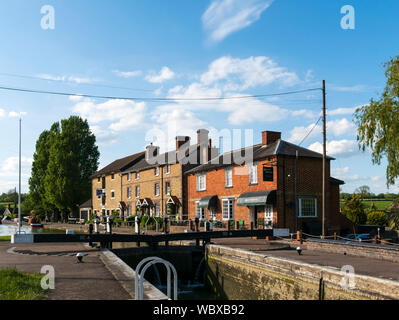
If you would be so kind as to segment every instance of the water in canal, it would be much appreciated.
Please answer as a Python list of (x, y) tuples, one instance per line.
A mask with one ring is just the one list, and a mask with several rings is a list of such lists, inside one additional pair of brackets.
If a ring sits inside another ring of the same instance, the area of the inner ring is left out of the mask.
[[(27, 234), (38, 233), (65, 233), (65, 230), (60, 230), (41, 228), (33, 228), (33, 229), (27, 226), (22, 226), (21, 230), (22, 232)], [(4, 224), (0, 224), (0, 236), (9, 236), (18, 232), (18, 226), (15, 224), (6, 224), (2, 223)]]

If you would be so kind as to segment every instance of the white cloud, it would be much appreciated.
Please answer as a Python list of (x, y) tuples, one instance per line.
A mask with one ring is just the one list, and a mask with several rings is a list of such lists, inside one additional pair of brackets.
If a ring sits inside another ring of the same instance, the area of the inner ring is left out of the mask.
[(74, 96), (69, 96), (69, 100), (75, 102), (81, 101), (83, 98), (83, 96), (79, 95), (72, 95)]
[(331, 85), (327, 88), (334, 91), (343, 92), (362, 92), (366, 90), (366, 86), (362, 85), (345, 86), (341, 86)]
[(9, 112), (8, 116), (12, 118), (19, 117), (21, 117), (27, 115), (27, 113), (25, 112), (18, 112), (13, 111)]
[(90, 128), (92, 132), (96, 137), (96, 141), (98, 145), (110, 145), (115, 143), (119, 140), (117, 139), (118, 135), (115, 131), (109, 130), (104, 130), (99, 126), (94, 125), (90, 127)]
[[(358, 152), (358, 148), (357, 144), (355, 140), (349, 140), (343, 139), (345, 140), (335, 140), (328, 142), (327, 143), (327, 154), (333, 156), (348, 157), (354, 155)], [(321, 143), (319, 142), (315, 142), (308, 147), (308, 149), (321, 153), (323, 152), (323, 147)]]
[(142, 73), (143, 72), (139, 70), (131, 71), (125, 71), (113, 70), (113, 73), (120, 77), (124, 78), (128, 78), (140, 76)]
[(207, 123), (199, 119), (193, 112), (180, 108), (179, 105), (175, 105), (167, 110), (159, 109), (153, 112), (151, 119), (153, 120), (151, 129), (147, 131), (146, 138), (147, 142), (154, 142), (155, 145), (160, 146), (163, 151), (172, 150), (175, 148), (175, 137), (179, 135), (190, 136), (192, 140), (196, 139), (196, 131), (200, 128), (205, 128), (209, 127)]
[[(0, 177), (15, 177), (19, 175), (19, 158), (17, 157), (10, 157), (3, 161), (1, 168), (0, 166)], [(29, 177), (30, 173), (31, 167), (33, 160), (32, 158), (25, 157), (21, 157), (21, 176), (25, 177)]]
[(0, 109), (0, 118), (5, 116), (6, 114), (5, 110), (4, 109)]
[(334, 136), (351, 135), (355, 134), (356, 127), (355, 126), (352, 122), (347, 120), (346, 118), (343, 118), (339, 120), (335, 120), (327, 122), (327, 133), (329, 134), (333, 134)]
[(295, 116), (303, 116), (307, 118), (314, 118), (316, 116), (312, 110), (302, 109), (300, 110), (292, 111), (292, 115)]
[(146, 76), (145, 78), (148, 82), (155, 83), (161, 83), (168, 80), (172, 79), (175, 77), (175, 73), (167, 67), (165, 65), (160, 71), (158, 74), (154, 74), (152, 73)]
[(201, 82), (206, 85), (211, 85), (217, 82), (223, 82), (224, 84), (223, 90), (246, 90), (246, 89), (258, 86), (265, 86), (274, 83), (285, 86), (290, 86), (298, 83), (299, 79), (295, 72), (290, 72), (286, 70), (286, 68), (280, 66), (272, 60), (264, 56), (250, 57), (246, 59), (233, 58), (228, 56), (224, 56), (210, 63), (208, 71), (201, 76)]
[(331, 175), (336, 178), (340, 179), (347, 182), (351, 181), (355, 181), (359, 180), (360, 176), (357, 174), (352, 174), (352, 173), (349, 167), (345, 167), (343, 168), (332, 168), (331, 171)]
[(310, 124), (310, 125), (306, 127), (302, 126), (298, 127), (294, 127), (290, 132), (290, 136), (287, 140), (292, 143), (298, 143), (302, 142), (304, 138), (308, 135), (307, 139), (311, 139), (319, 135), (320, 134), (322, 129), (320, 125), (315, 126), (315, 124)]
[(258, 20), (263, 12), (272, 4), (274, 0), (248, 0), (244, 1), (240, 0), (213, 0), (211, 4), (202, 16), (203, 27), (211, 34), (209, 36), (212, 41), (217, 42), (222, 40), (229, 35), (237, 31), (249, 26)]
[(79, 84), (85, 84), (97, 82), (100, 80), (98, 79), (87, 77), (67, 76), (66, 75), (60, 76), (56, 76), (49, 74), (39, 74), (38, 77), (48, 80), (55, 81), (71, 82)]
[(352, 114), (354, 113), (357, 107), (352, 107), (354, 108), (339, 108), (327, 111), (327, 114), (331, 116), (339, 115), (343, 115)]
[(106, 121), (112, 122), (109, 126), (110, 130), (119, 131), (134, 129), (140, 127), (145, 120), (146, 104), (143, 102), (136, 102), (128, 100), (123, 100), (119, 99), (109, 100), (103, 103), (95, 104), (93, 100), (87, 99), (76, 104), (72, 110), (77, 113), (83, 118), (86, 118), (91, 124), (95, 124)]

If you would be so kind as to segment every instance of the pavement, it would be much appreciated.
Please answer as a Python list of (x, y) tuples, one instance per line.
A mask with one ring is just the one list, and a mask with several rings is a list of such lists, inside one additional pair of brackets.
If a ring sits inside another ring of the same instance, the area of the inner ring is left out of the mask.
[(301, 255), (298, 254), (295, 249), (284, 247), (286, 248), (279, 248), (277, 244), (274, 246), (267, 241), (247, 238), (238, 238), (234, 239), (216, 239), (212, 240), (212, 243), (240, 249), (247, 250), (273, 257), (283, 258), (326, 267), (334, 267), (340, 269), (345, 265), (349, 265), (353, 266), (356, 274), (366, 275), (386, 279), (395, 280), (399, 280), (399, 264), (394, 262), (355, 256), (341, 254), (329, 253), (319, 251), (303, 250)]
[[(20, 271), (32, 273), (40, 273), (42, 266), (47, 265), (53, 266), (55, 271), (55, 290), (49, 290), (48, 297), (49, 300), (125, 300), (132, 299), (128, 293), (120, 284), (106, 267), (100, 258), (101, 254), (99, 250), (90, 248), (80, 243), (55, 243), (13, 244), (6, 242), (0, 242), (0, 268), (15, 267)], [(80, 252), (84, 254), (83, 263), (77, 263), (76, 253)]]

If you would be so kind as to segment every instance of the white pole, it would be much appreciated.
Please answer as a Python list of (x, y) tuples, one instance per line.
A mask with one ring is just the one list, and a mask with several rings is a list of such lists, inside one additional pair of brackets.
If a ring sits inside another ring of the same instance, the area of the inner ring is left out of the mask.
[(19, 227), (18, 232), (20, 235), (21, 231), (21, 227), (22, 223), (21, 216), (21, 119), (20, 117), (19, 126), (19, 186), (18, 205), (18, 209)]

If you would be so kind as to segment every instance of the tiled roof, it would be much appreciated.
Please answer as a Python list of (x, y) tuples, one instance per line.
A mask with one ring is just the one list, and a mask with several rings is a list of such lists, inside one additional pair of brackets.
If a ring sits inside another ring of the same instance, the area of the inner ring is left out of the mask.
[[(271, 156), (277, 155), (296, 156), (296, 151), (298, 151), (298, 157), (323, 158), (322, 154), (313, 151), (279, 139), (268, 145), (264, 145), (260, 144), (227, 152), (211, 160), (206, 163), (186, 172), (190, 174), (203, 171), (207, 171), (230, 166), (234, 164), (240, 163), (238, 159), (244, 159), (245, 151), (249, 151), (253, 147), (253, 161), (264, 159)], [(326, 160), (335, 160), (334, 158), (327, 156)], [(227, 159), (227, 161), (223, 161), (223, 159)]]
[(114, 161), (91, 176), (91, 178), (96, 178), (96, 177), (104, 175), (123, 171), (130, 166), (131, 166), (136, 162), (145, 157), (145, 152), (140, 152)]
[(79, 206), (79, 208), (92, 208), (92, 200), (90, 199), (88, 200)]

